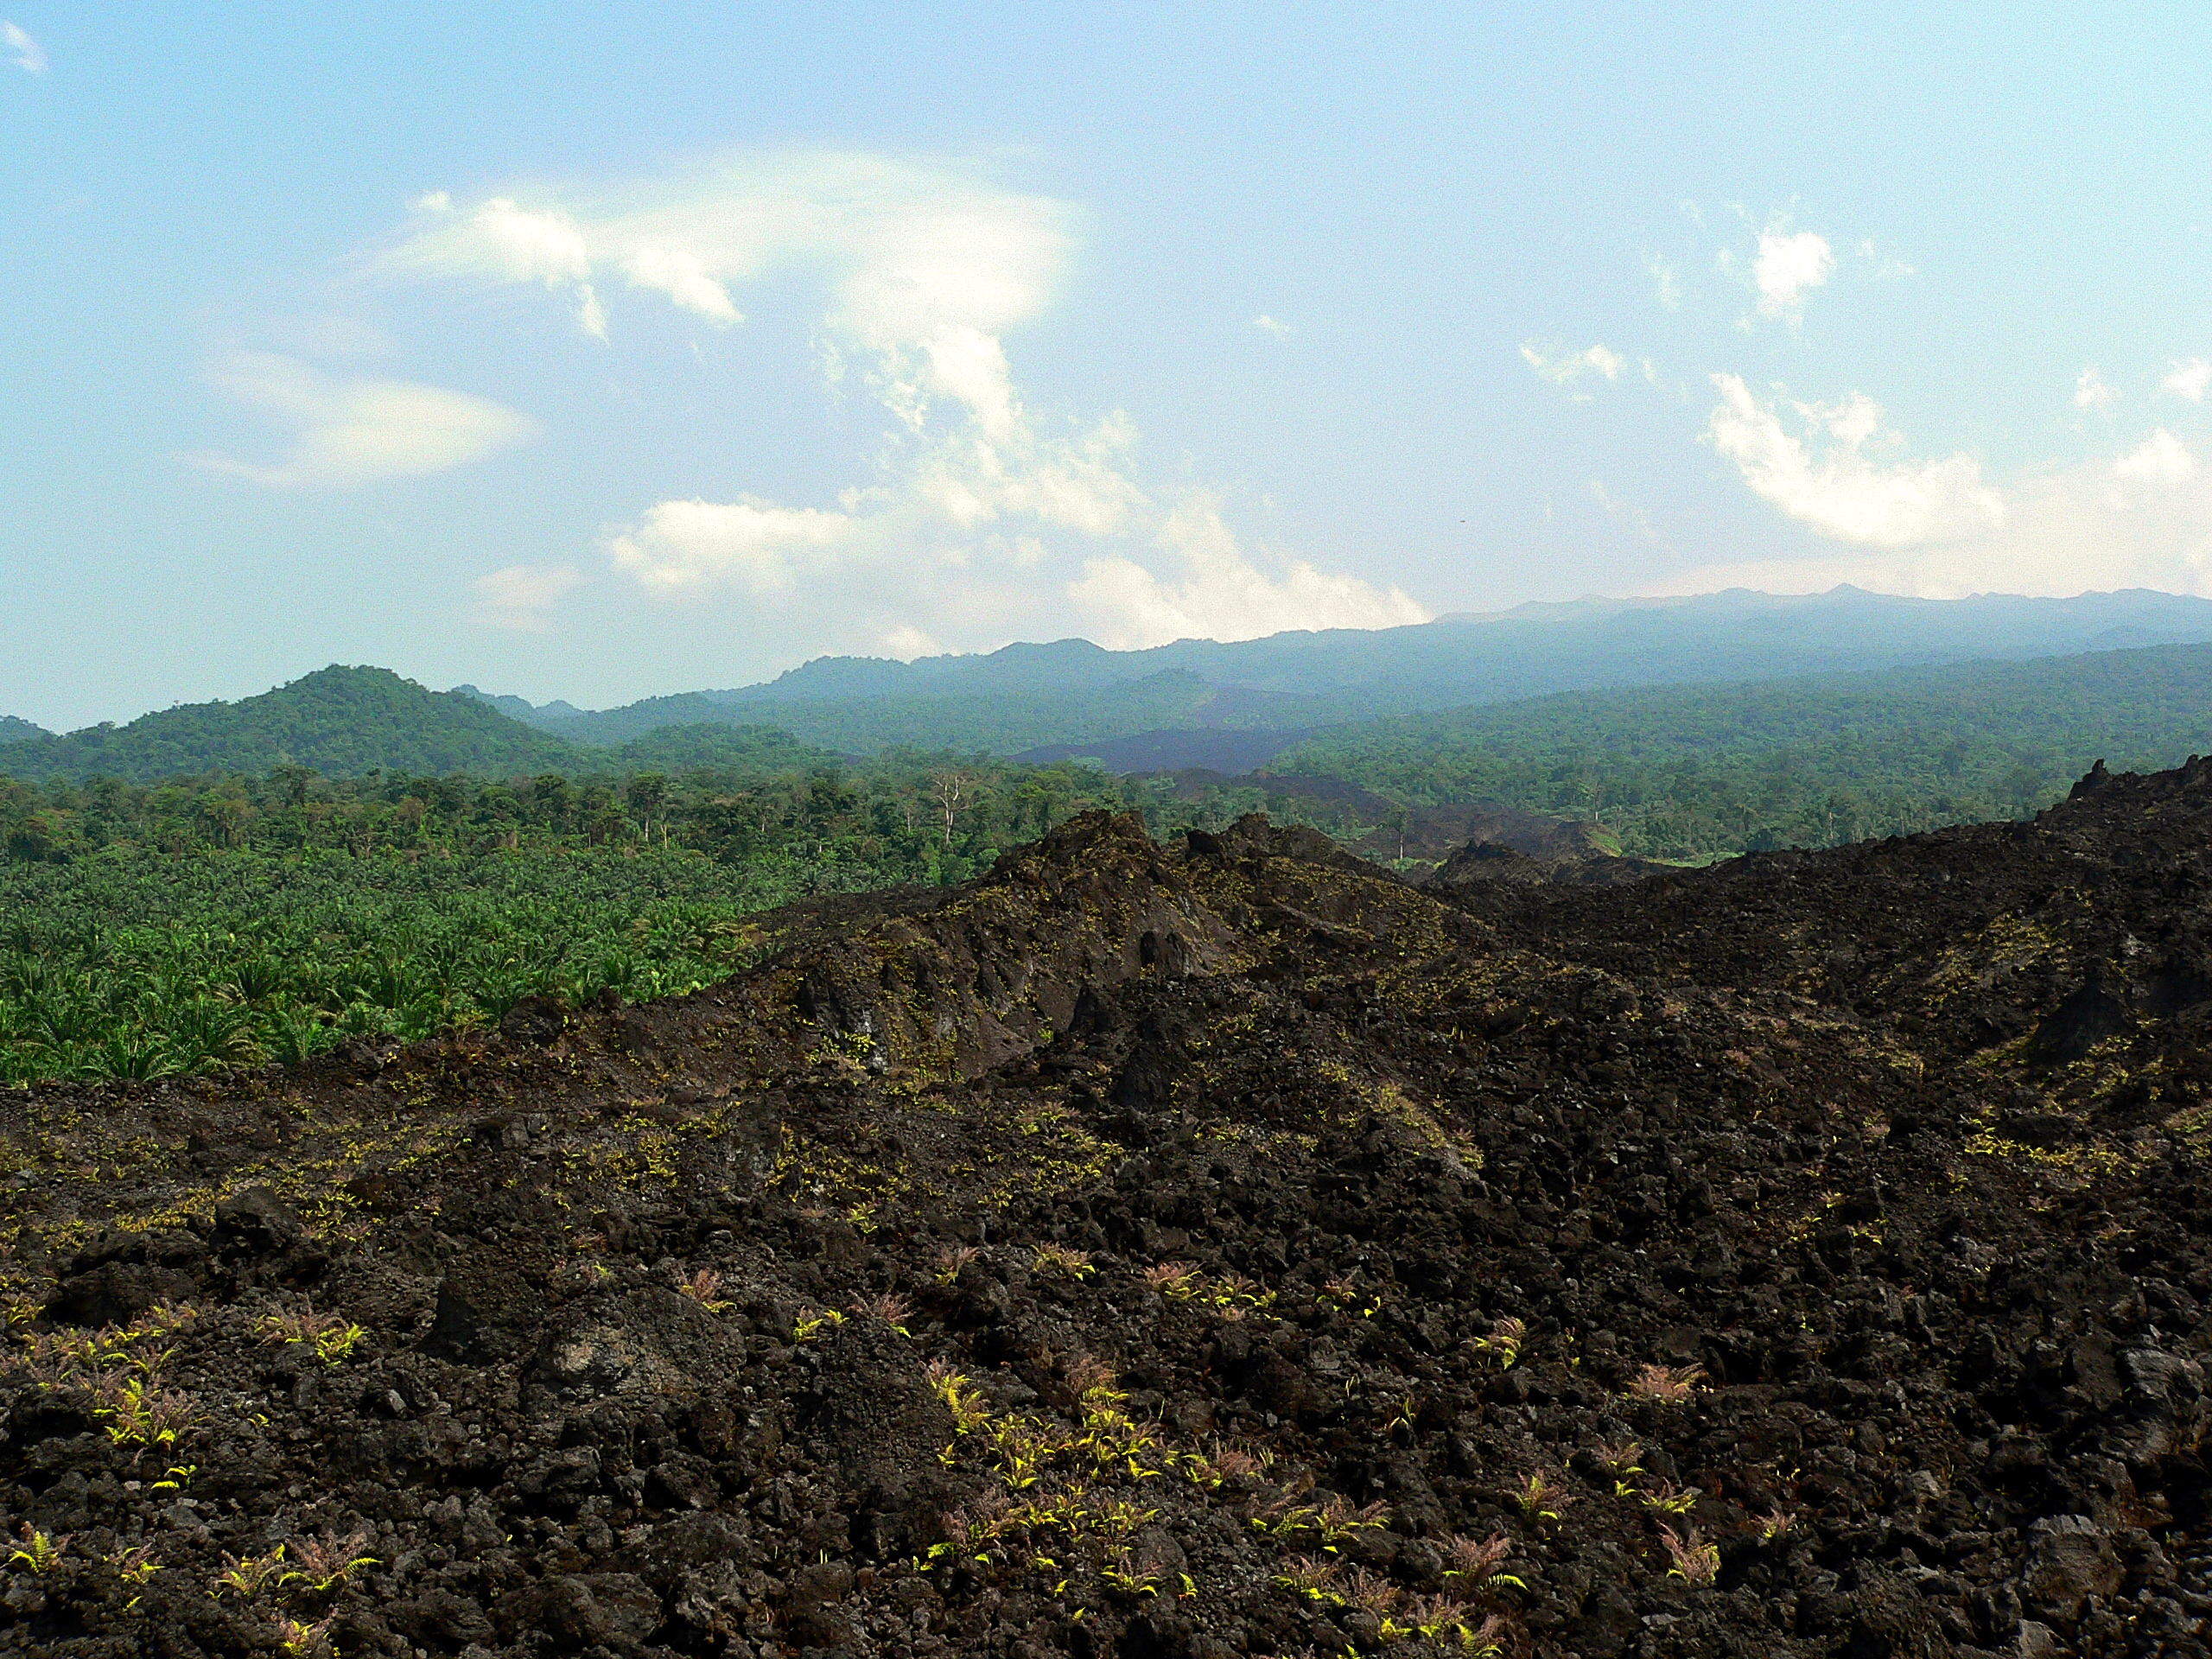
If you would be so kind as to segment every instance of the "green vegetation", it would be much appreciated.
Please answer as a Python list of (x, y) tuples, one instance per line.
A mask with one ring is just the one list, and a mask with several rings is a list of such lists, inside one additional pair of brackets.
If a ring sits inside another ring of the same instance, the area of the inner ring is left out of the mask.
[(232, 703), (200, 703), (150, 714), (120, 728), (107, 724), (70, 734), (0, 743), (0, 773), (35, 777), (98, 775), (135, 782), (216, 772), (259, 772), (294, 764), (335, 776), (354, 776), (381, 768), (434, 772), (527, 772), (563, 764), (573, 752), (568, 745), (521, 725), (468, 696), (431, 692), (383, 669), (331, 667), (268, 693)]
[(1253, 796), (1177, 804), (1166, 791), (1074, 766), (1024, 767), (902, 753), (855, 770), (774, 771), (774, 744), (750, 767), (575, 780), (554, 772), (512, 782), (400, 775), (336, 781), (291, 766), (254, 779), (0, 785), (0, 1081), (163, 1075), (226, 1065), (300, 1059), (358, 1033), (415, 1038), (496, 1020), (525, 995), (547, 994), (576, 1005), (609, 989), (636, 1000), (696, 989), (748, 963), (759, 949), (749, 915), (815, 894), (963, 881), (1077, 810), (1148, 806), (1161, 833), (1193, 823), (1217, 826)]
[(795, 893), (768, 870), (741, 876), (694, 855), (617, 853), (404, 861), (237, 851), (180, 859), (120, 851), (70, 864), (10, 862), (0, 877), (0, 1079), (160, 1076), (219, 1065), (304, 1058), (352, 1034), (387, 1033), (411, 1039), (496, 1019), (525, 995), (543, 991), (580, 1001), (607, 987), (639, 997), (690, 989), (720, 976), (744, 958), (743, 915)]
[(256, 697), (176, 708), (149, 715), (122, 728), (104, 725), (56, 737), (22, 721), (0, 722), (0, 776), (111, 779), (143, 784), (182, 777), (292, 771), (346, 779), (391, 773), (499, 777), (550, 772), (670, 770), (701, 766), (757, 772), (836, 763), (836, 756), (804, 743), (786, 731), (721, 721), (698, 726), (663, 726), (617, 748), (574, 743), (512, 719), (476, 695), (433, 692), (382, 668), (333, 666)]
[[(653, 997), (702, 987), (752, 961), (762, 935), (746, 918), (811, 894), (962, 881), (1078, 810), (1140, 810), (1156, 834), (1219, 826), (1255, 808), (1352, 840), (1405, 820), (1420, 805), (1475, 801), (1599, 821), (1626, 853), (1688, 861), (1785, 844), (1813, 846), (2031, 811), (2056, 798), (2098, 757), (2119, 769), (2162, 768), (2212, 747), (2212, 645), (2178, 645), (2068, 658), (1740, 684), (1591, 692), (1332, 728), (1279, 759), (1276, 772), (1210, 785), (899, 749), (850, 763), (777, 730), (724, 725), (664, 727), (616, 752), (535, 733), (471, 696), (433, 694), (379, 671), (331, 670), (261, 699), (152, 716), (107, 738), (106, 757), (154, 767), (163, 755), (270, 752), (281, 737), (361, 772), (327, 777), (302, 760), (146, 783), (33, 769), (0, 785), (0, 1081), (160, 1074), (312, 1055), (354, 1033), (416, 1037), (496, 1020), (524, 995)], [(500, 760), (484, 772), (439, 774), (393, 764), (391, 756), (462, 754), (472, 732)], [(0, 766), (51, 759), (82, 734), (0, 746)]]
[(1779, 846), (1820, 847), (1957, 823), (2025, 816), (2058, 798), (2100, 757), (2117, 770), (2164, 769), (2212, 748), (2212, 645), (2177, 645), (2016, 663), (1979, 664), (1732, 685), (1676, 686), (1566, 694), (1522, 702), (1338, 727), (1277, 757), (1276, 772), (1340, 779), (1415, 805), (1478, 801), (1602, 822), (1630, 855), (1688, 861)]

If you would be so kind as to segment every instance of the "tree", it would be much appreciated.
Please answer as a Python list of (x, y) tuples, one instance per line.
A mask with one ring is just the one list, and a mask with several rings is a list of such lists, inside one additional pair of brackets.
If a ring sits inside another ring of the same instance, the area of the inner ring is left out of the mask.
[(572, 805), (570, 787), (568, 779), (560, 773), (548, 772), (534, 778), (531, 786), (531, 799), (548, 827), (558, 832), (567, 827)]
[(652, 836), (653, 817), (669, 795), (670, 783), (665, 775), (656, 772), (640, 772), (631, 779), (626, 792), (629, 804), (639, 814), (643, 837), (649, 842)]
[(275, 785), (284, 804), (294, 808), (304, 807), (307, 800), (309, 779), (315, 775), (312, 768), (287, 762), (272, 768), (269, 775), (270, 783)]
[(952, 847), (957, 814), (970, 799), (978, 781), (973, 773), (959, 769), (944, 769), (932, 773), (930, 779), (931, 798), (940, 810), (943, 830), (942, 846), (949, 851)]

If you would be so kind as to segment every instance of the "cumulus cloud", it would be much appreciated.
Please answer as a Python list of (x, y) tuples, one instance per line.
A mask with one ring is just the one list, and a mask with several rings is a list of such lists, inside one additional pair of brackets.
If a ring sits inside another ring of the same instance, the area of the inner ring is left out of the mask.
[(652, 506), (637, 527), (610, 537), (607, 548), (614, 563), (652, 589), (673, 591), (731, 582), (760, 597), (790, 592), (803, 575), (810, 579), (828, 574), (855, 545), (860, 522), (844, 512), (785, 508), (747, 497), (733, 505), (696, 500), (664, 502)]
[(476, 579), (472, 586), (477, 598), (476, 618), (486, 625), (515, 632), (543, 632), (550, 628), (552, 609), (560, 599), (587, 581), (583, 573), (570, 565), (516, 564), (497, 569)]
[(1548, 350), (1531, 343), (1524, 343), (1520, 349), (1521, 356), (1537, 374), (1560, 385), (1571, 386), (1586, 374), (1595, 374), (1610, 382), (1618, 378), (1627, 359), (1601, 344), (1594, 344), (1584, 351), (1566, 353)]
[(1679, 277), (1670, 264), (1662, 257), (1655, 255), (1647, 257), (1644, 268), (1656, 284), (1655, 296), (1662, 308), (1671, 311), (1680, 309), (1683, 293)]
[(185, 457), (201, 468), (280, 488), (346, 488), (390, 478), (431, 474), (467, 464), (533, 435), (537, 425), (527, 416), (486, 399), (444, 388), (396, 380), (325, 375), (296, 358), (258, 353), (236, 354), (210, 377), (218, 389), (295, 430), (289, 454), (273, 464), (256, 464), (211, 451)]
[(2113, 458), (2093, 458), (2065, 468), (2031, 475), (2008, 488), (1999, 512), (1961, 512), (1932, 516), (1921, 537), (1680, 571), (1648, 591), (1688, 594), (1738, 586), (1779, 593), (1818, 592), (1844, 582), (1879, 591), (1943, 599), (1990, 592), (2050, 596), (2139, 588), (2212, 597), (2212, 478), (2180, 440), (2159, 428), (2146, 441)]
[(1266, 314), (1262, 314), (1252, 320), (1254, 326), (1264, 332), (1279, 338), (1287, 336), (1294, 332), (1292, 326), (1279, 321)]
[(2112, 468), (2116, 478), (2154, 481), (2180, 481), (2194, 476), (2198, 470), (2198, 462), (2188, 448), (2165, 429), (2158, 429), (2138, 448), (2117, 460)]
[(2103, 380), (2099, 368), (2094, 365), (2083, 367), (2077, 378), (2073, 399), (2075, 408), (2084, 410), (2105, 410), (2118, 399), (2118, 391)]
[(1166, 578), (1128, 556), (1091, 559), (1070, 594), (1091, 620), (1096, 640), (1111, 648), (1129, 649), (1188, 637), (1233, 640), (1315, 626), (1379, 628), (1426, 621), (1429, 614), (1397, 588), (1378, 590), (1351, 578), (1326, 575), (1305, 561), (1291, 561), (1281, 578), (1269, 577), (1254, 564), (1224, 518), (1218, 497), (1200, 493), (1188, 498), (1168, 514), (1157, 532), (1158, 543), (1175, 555), (1179, 568)]
[(1760, 232), (1751, 270), (1752, 283), (1758, 295), (1758, 308), (1762, 316), (1793, 320), (1802, 315), (1804, 295), (1827, 283), (1835, 266), (1834, 251), (1825, 238), (1810, 231), (1787, 234), (1776, 229)]
[(48, 58), (38, 42), (25, 30), (12, 22), (0, 21), (0, 44), (13, 54), (13, 60), (18, 67), (33, 75), (46, 73), (49, 67)]
[[(1777, 407), (1761, 404), (1735, 374), (1716, 374), (1712, 378), (1723, 399), (1710, 415), (1706, 437), (1720, 454), (1733, 462), (1754, 493), (1822, 535), (1854, 543), (1895, 548), (2001, 524), (2005, 512), (2002, 498), (1983, 482), (1979, 463), (1962, 453), (1936, 461), (1880, 461), (1872, 454), (1897, 447), (1897, 439), (1881, 429), (1879, 405), (1859, 393), (1836, 405), (1794, 404), (1800, 431), (1793, 431)], [(1821, 447), (1818, 456), (1802, 432)]]
[[(392, 276), (547, 287), (573, 301), (586, 333), (620, 337), (622, 319), (599, 303), (615, 282), (725, 328), (743, 324), (737, 297), (749, 285), (783, 277), (827, 285), (815, 342), (833, 379), (858, 382), (883, 410), (885, 442), (876, 474), (827, 505), (788, 505), (747, 493), (656, 502), (606, 532), (601, 546), (614, 569), (671, 601), (736, 592), (784, 652), (828, 646), (906, 653), (995, 645), (1020, 631), (1063, 627), (1071, 606), (1104, 638), (1146, 644), (1196, 631), (1233, 639), (1288, 627), (1370, 626), (1426, 617), (1408, 597), (1301, 563), (1248, 556), (1215, 511), (1188, 489), (1155, 497), (1136, 477), (1135, 424), (1118, 410), (1084, 426), (1033, 415), (1014, 378), (1005, 337), (1048, 307), (1072, 245), (1072, 213), (1064, 204), (1007, 189), (972, 167), (861, 154), (808, 151), (737, 156), (677, 179), (617, 189), (513, 189), (478, 204), (432, 207), (382, 264)], [(1255, 326), (1275, 334), (1288, 327), (1262, 316)]]
[(2203, 401), (2209, 386), (2212, 386), (2212, 362), (2202, 357), (2174, 361), (2160, 384), (2163, 391), (2192, 403)]

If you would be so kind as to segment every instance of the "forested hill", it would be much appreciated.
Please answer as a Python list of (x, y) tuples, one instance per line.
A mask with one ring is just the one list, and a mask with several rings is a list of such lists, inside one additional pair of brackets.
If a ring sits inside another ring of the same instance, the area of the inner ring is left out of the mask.
[(431, 691), (384, 668), (334, 665), (266, 693), (231, 702), (211, 702), (154, 712), (121, 727), (105, 725), (0, 745), (0, 772), (25, 777), (103, 775), (133, 782), (216, 772), (257, 774), (293, 764), (335, 777), (357, 776), (378, 768), (435, 774), (464, 771), (503, 775), (557, 768), (571, 760), (572, 746), (532, 729), (465, 696)]
[(0, 744), (35, 739), (48, 735), (43, 728), (21, 718), (10, 715), (0, 715)]
[(667, 728), (618, 749), (576, 745), (518, 722), (472, 695), (432, 691), (384, 668), (334, 665), (259, 696), (160, 710), (120, 727), (104, 725), (57, 736), (16, 721), (30, 735), (0, 742), (0, 775), (28, 779), (108, 777), (135, 784), (210, 774), (260, 775), (292, 766), (334, 778), (359, 777), (373, 772), (438, 776), (462, 772), (493, 779), (556, 772), (579, 774), (694, 766), (788, 769), (835, 760), (783, 732), (726, 726)]
[(1162, 729), (1303, 729), (1381, 715), (1499, 702), (1576, 690), (1740, 680), (1990, 659), (2018, 659), (2212, 639), (2212, 601), (2139, 590), (2050, 600), (1985, 594), (1956, 601), (1910, 599), (1841, 588), (1823, 595), (1777, 596), (1743, 590), (1675, 600), (1590, 600), (1376, 631), (1294, 632), (1230, 644), (1194, 639), (1144, 651), (1113, 652), (1080, 639), (1010, 645), (989, 654), (902, 662), (850, 658), (819, 658), (763, 685), (676, 694), (594, 712), (500, 696), (495, 706), (551, 734), (583, 742), (620, 743), (665, 725), (715, 721), (771, 725), (830, 747), (861, 753), (902, 744), (1010, 753)]
[(2212, 645), (2193, 645), (1762, 682), (1593, 691), (1347, 725), (1318, 733), (1272, 759), (1273, 772), (1342, 780), (1414, 805), (1481, 800), (1581, 818), (1598, 814), (1630, 850), (1647, 856), (1697, 857), (1766, 846), (1813, 846), (2029, 813), (2056, 799), (2098, 759), (2117, 770), (2161, 770), (2212, 750)]

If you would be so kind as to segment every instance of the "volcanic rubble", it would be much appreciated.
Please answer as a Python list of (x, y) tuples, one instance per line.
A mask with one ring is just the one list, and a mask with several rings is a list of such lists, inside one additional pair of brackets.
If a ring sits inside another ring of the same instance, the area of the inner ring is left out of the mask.
[(7, 1351), (0, 1378), (0, 1649), (52, 1655), (2205, 1655), (2212, 1581), (2205, 1352), (2211, 1344), (2212, 762), (2169, 774), (2091, 777), (2042, 817), (1607, 886), (1468, 879), (1424, 892), (1302, 831), (1253, 821), (1166, 849), (1128, 818), (1078, 817), (964, 889), (827, 900), (762, 918), (759, 966), (699, 995), (649, 1006), (520, 1004), (498, 1027), (406, 1048), (360, 1041), (307, 1068), (0, 1096)]

